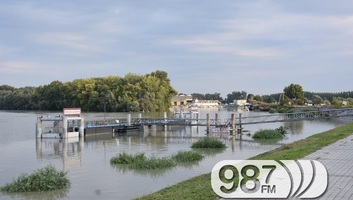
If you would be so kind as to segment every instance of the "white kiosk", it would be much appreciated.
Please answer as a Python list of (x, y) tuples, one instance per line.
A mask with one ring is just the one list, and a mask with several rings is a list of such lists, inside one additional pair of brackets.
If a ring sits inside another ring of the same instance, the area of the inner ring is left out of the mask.
[[(81, 115), (81, 108), (63, 108), (63, 116), (59, 115), (60, 116), (43, 116), (37, 117), (36, 134), (37, 138), (73, 138), (84, 137), (84, 119)], [(49, 122), (49, 126), (48, 123), (46, 123)]]

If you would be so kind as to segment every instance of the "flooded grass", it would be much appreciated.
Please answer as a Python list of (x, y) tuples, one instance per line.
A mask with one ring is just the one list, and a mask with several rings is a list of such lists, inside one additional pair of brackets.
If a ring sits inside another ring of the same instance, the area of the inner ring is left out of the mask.
[(173, 159), (177, 162), (181, 162), (183, 163), (188, 162), (192, 162), (199, 161), (203, 159), (203, 155), (197, 152), (193, 151), (179, 151), (177, 154), (172, 156)]
[(123, 152), (116, 156), (112, 158), (111, 157), (110, 163), (113, 164), (131, 164), (141, 160), (146, 160), (146, 155), (145, 157), (144, 153), (139, 153), (132, 155), (128, 154), (125, 152)]
[(129, 168), (133, 169), (148, 170), (162, 169), (169, 168), (176, 166), (176, 164), (173, 159), (172, 159), (168, 157), (156, 158), (158, 157), (150, 157), (152, 158), (144, 159), (139, 159), (134, 162), (130, 165), (129, 164)]
[(125, 166), (129, 169), (138, 170), (149, 170), (164, 169), (173, 167), (177, 165), (177, 163), (188, 163), (186, 162), (192, 163), (196, 161), (199, 161), (203, 159), (203, 155), (197, 152), (191, 151), (179, 151), (178, 153), (169, 157), (164, 157), (160, 158), (156, 157), (147, 158), (144, 154), (145, 153), (139, 153), (131, 155), (125, 152), (121, 153), (120, 154), (116, 156), (111, 158), (110, 163), (113, 165), (120, 165)]
[(66, 188), (70, 186), (70, 179), (66, 178), (67, 172), (63, 171), (59, 171), (55, 169), (52, 165), (50, 165), (35, 171), (31, 174), (24, 174), (19, 177), (12, 182), (0, 187), (0, 191), (9, 193), (20, 192), (33, 192), (54, 190)]
[[(352, 134), (353, 127), (353, 123), (349, 123), (351, 124), (344, 125), (331, 130), (316, 134), (309, 137), (283, 146), (265, 153), (256, 156), (249, 159), (258, 160), (290, 160), (299, 159), (322, 148), (343, 138), (347, 137)], [(188, 199), (217, 199), (217, 195), (213, 191), (211, 185), (211, 179), (210, 172), (179, 183), (175, 185), (170, 186), (152, 194), (141, 197), (136, 199), (144, 200), (171, 199)]]
[(159, 158), (155, 157), (148, 158), (143, 154), (145, 153), (139, 153), (131, 155), (125, 152), (123, 152), (116, 156), (112, 158), (111, 157), (110, 163), (113, 164), (118, 164), (127, 165), (128, 169), (146, 170), (163, 169), (167, 168), (174, 167), (176, 164), (173, 159), (166, 157)]
[(215, 138), (209, 137), (205, 137), (198, 141), (194, 143), (193, 143), (191, 147), (194, 148), (226, 148), (226, 145), (221, 141)]
[(255, 133), (252, 137), (254, 139), (262, 139), (260, 140), (268, 139), (272, 140), (277, 139), (283, 139), (286, 133), (286, 131), (284, 127), (282, 125), (281, 127), (274, 129), (262, 129), (256, 132)]

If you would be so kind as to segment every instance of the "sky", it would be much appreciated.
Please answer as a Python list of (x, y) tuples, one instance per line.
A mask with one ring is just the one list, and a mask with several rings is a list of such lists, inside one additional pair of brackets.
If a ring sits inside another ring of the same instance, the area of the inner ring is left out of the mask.
[(130, 0), (126, 1), (114, 0), (63, 0), (59, 1), (1, 0), (0, 8), (0, 85), (6, 84), (17, 87), (45, 85), (55, 80), (64, 82), (82, 78), (113, 76), (124, 77), (127, 73), (146, 74), (158, 70), (166, 71), (174, 88), (181, 93), (212, 93), (219, 92), (224, 97), (233, 91), (245, 91), (249, 93), (262, 95), (283, 92), (284, 88), (292, 83), (300, 84), (305, 91), (318, 92), (339, 92), (352, 90), (353, 60), (353, 1), (349, 0), (330, 1), (326, 0), (224, 0), (220, 1), (202, 0), (154, 0), (146, 1)]

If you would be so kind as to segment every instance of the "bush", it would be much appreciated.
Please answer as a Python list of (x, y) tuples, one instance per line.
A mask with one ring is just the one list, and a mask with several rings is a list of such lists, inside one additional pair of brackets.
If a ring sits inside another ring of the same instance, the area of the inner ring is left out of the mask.
[(177, 154), (170, 157), (165, 157), (159, 158), (155, 157), (147, 158), (146, 157), (143, 153), (133, 154), (135, 155), (130, 155), (125, 152), (121, 153), (115, 157), (111, 158), (110, 163), (117, 166), (121, 167), (135, 170), (148, 170), (163, 169), (170, 168), (176, 166), (176, 163), (183, 163), (197, 161), (201, 160), (203, 157), (200, 153), (192, 151), (179, 151)]
[(11, 183), (9, 183), (4, 186), (0, 187), (0, 192), (7, 192), (11, 193), (16, 192), (23, 192), (46, 191), (60, 189), (70, 187), (70, 182), (68, 178), (66, 178), (67, 172), (63, 171), (58, 171), (51, 165), (50, 165), (35, 171), (30, 175), (24, 174), (19, 177)]
[(280, 128), (272, 129), (262, 129), (256, 132), (255, 133), (253, 136), (254, 139), (281, 139), (285, 136), (286, 132), (285, 128), (282, 126), (278, 127)]
[(194, 148), (226, 148), (226, 146), (223, 142), (218, 140), (218, 139), (210, 137), (205, 137), (198, 141), (194, 143), (193, 143), (191, 147)]
[(159, 169), (163, 169), (173, 167), (177, 164), (171, 158), (165, 157), (161, 158), (153, 157), (152, 158), (146, 159), (138, 159), (134, 162), (129, 165), (129, 168), (134, 169), (150, 170)]
[(139, 153), (132, 155), (130, 155), (125, 152), (123, 152), (116, 156), (112, 158), (111, 157), (110, 163), (113, 164), (131, 164), (140, 160), (146, 160), (144, 153)]
[(193, 151), (180, 151), (175, 155), (171, 157), (177, 162), (189, 162), (198, 161), (203, 159), (203, 155), (200, 154), (200, 153)]

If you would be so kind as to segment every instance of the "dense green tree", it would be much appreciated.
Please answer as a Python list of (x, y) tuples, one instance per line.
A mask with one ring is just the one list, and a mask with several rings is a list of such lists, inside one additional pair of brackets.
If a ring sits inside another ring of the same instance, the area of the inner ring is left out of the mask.
[[(30, 97), (31, 104), (33, 109), (46, 110), (60, 110), (65, 107), (80, 107), (85, 111), (144, 111), (164, 111), (169, 108), (171, 97), (178, 94), (170, 84), (170, 81), (166, 72), (158, 70), (150, 74), (140, 75), (129, 73), (123, 77), (111, 76), (100, 78), (77, 79), (71, 82), (67, 82), (63, 83), (59, 81), (54, 81), (47, 85), (37, 87), (34, 92)], [(6, 96), (8, 101), (13, 98), (12, 90), (11, 86), (2, 86), (0, 92), (4, 94), (0, 96), (0, 106), (7, 102), (2, 99)], [(9, 109), (2, 106), (1, 108)]]
[(31, 101), (32, 96), (34, 92), (34, 87), (15, 88), (11, 86), (5, 85), (1, 86), (0, 87), (0, 109), (9, 110), (28, 110), (33, 108)]
[(292, 83), (292, 84), (288, 85), (290, 86), (285, 87), (283, 91), (284, 91), (285, 96), (286, 96), (292, 100), (294, 100), (298, 102), (300, 102), (300, 104), (303, 104), (304, 102), (304, 91), (301, 85)]
[(223, 101), (223, 98), (219, 95), (221, 94), (216, 92), (212, 94), (209, 93), (205, 94), (205, 99), (208, 100), (216, 100)]
[(247, 92), (243, 91), (234, 91), (232, 93), (228, 94), (227, 95), (227, 101), (225, 102), (229, 103), (233, 103), (235, 101), (233, 100), (246, 99), (247, 97)]
[(324, 100), (318, 95), (314, 95), (312, 98), (312, 100), (315, 106), (316, 105), (321, 105), (319, 104), (323, 103)]
[(263, 101), (263, 100), (262, 96), (258, 95), (255, 95), (254, 98), (254, 100), (259, 101)]
[(200, 93), (193, 93), (191, 94), (193, 99), (206, 100), (205, 95)]

